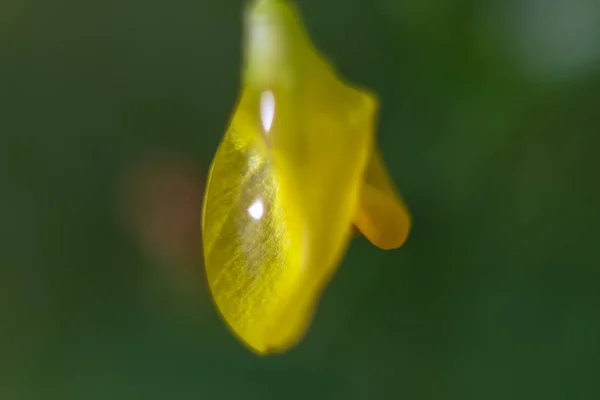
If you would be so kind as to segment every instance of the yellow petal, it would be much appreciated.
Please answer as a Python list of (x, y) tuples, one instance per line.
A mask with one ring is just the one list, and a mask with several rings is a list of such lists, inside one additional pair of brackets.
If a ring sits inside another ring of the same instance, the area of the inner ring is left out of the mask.
[[(203, 216), (203, 240), (207, 278), (215, 303), (226, 322), (240, 339), (258, 353), (283, 351), (299, 341), (310, 323), (316, 302), (335, 271), (350, 239), (350, 227), (359, 205), (375, 221), (379, 220), (369, 208), (374, 195), (368, 194), (365, 201), (363, 179), (373, 177), (373, 185), (387, 195), (387, 186), (379, 184), (377, 170), (367, 166), (372, 159), (375, 116), (377, 104), (374, 96), (345, 84), (316, 51), (290, 2), (285, 0), (257, 0), (252, 3), (246, 15), (245, 62), (241, 95), (227, 131), (214, 158), (207, 186)], [(376, 222), (377, 228), (398, 238), (393, 231)]]
[(365, 174), (365, 179), (360, 192), (359, 204), (353, 222), (363, 235), (372, 243), (382, 249), (387, 250), (400, 247), (406, 240), (409, 232), (411, 223), (409, 214), (389, 175), (386, 170), (380, 154), (377, 150), (372, 156)]

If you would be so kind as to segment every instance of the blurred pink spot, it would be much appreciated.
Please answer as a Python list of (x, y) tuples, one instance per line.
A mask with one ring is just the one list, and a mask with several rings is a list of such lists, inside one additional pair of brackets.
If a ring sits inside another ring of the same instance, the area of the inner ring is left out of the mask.
[(175, 157), (163, 157), (150, 158), (137, 163), (126, 173), (121, 185), (120, 196), (121, 207), (126, 224), (134, 234), (136, 239), (145, 251), (169, 264), (184, 264), (201, 262), (201, 218), (204, 184), (202, 169), (194, 163)]

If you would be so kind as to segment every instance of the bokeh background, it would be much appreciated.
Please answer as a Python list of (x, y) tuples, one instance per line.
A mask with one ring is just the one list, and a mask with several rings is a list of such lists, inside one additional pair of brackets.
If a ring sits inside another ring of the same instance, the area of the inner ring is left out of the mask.
[(206, 291), (202, 268), (199, 221), (206, 171), (232, 111), (240, 82), (243, 1), (159, 0), (1, 0), (0, 5), (0, 315), (0, 400), (89, 399), (600, 399), (600, 3), (596, 0), (510, 0), (506, 1), (428, 0), (301, 0), (299, 5), (314, 40), (349, 80), (374, 89), (382, 100), (378, 143), (414, 217), (414, 229), (405, 247), (391, 253), (378, 250), (361, 237), (355, 240), (320, 305), (314, 325), (301, 345), (282, 356), (258, 358), (236, 341), (219, 318)]

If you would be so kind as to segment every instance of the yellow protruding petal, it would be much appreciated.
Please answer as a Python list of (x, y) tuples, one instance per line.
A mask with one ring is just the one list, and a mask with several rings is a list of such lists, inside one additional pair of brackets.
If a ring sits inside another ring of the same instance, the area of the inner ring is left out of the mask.
[(361, 190), (359, 204), (353, 222), (365, 237), (376, 246), (382, 249), (387, 250), (400, 247), (406, 240), (409, 232), (411, 223), (409, 214), (400, 196), (394, 186), (386, 170), (379, 152), (375, 152), (371, 158)]

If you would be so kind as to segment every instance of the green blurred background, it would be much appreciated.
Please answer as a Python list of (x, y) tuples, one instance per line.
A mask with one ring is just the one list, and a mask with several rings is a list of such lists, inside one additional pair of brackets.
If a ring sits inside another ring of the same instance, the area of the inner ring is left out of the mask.
[(391, 0), (302, 0), (299, 5), (314, 40), (349, 80), (374, 89), (382, 100), (378, 143), (414, 217), (414, 230), (405, 246), (394, 252), (381, 252), (361, 237), (355, 240), (319, 308), (314, 325), (302, 345), (279, 357), (258, 358), (237, 342), (217, 316), (206, 290), (201, 263), (199, 223), (204, 175), (234, 106), (239, 85), (243, 1), (239, 0), (102, 0), (1, 0), (0, 7), (0, 153), (2, 192), (0, 200), (0, 395), (1, 400), (87, 399), (600, 399), (600, 206), (600, 3), (596, 0), (513, 0), (507, 1)]

